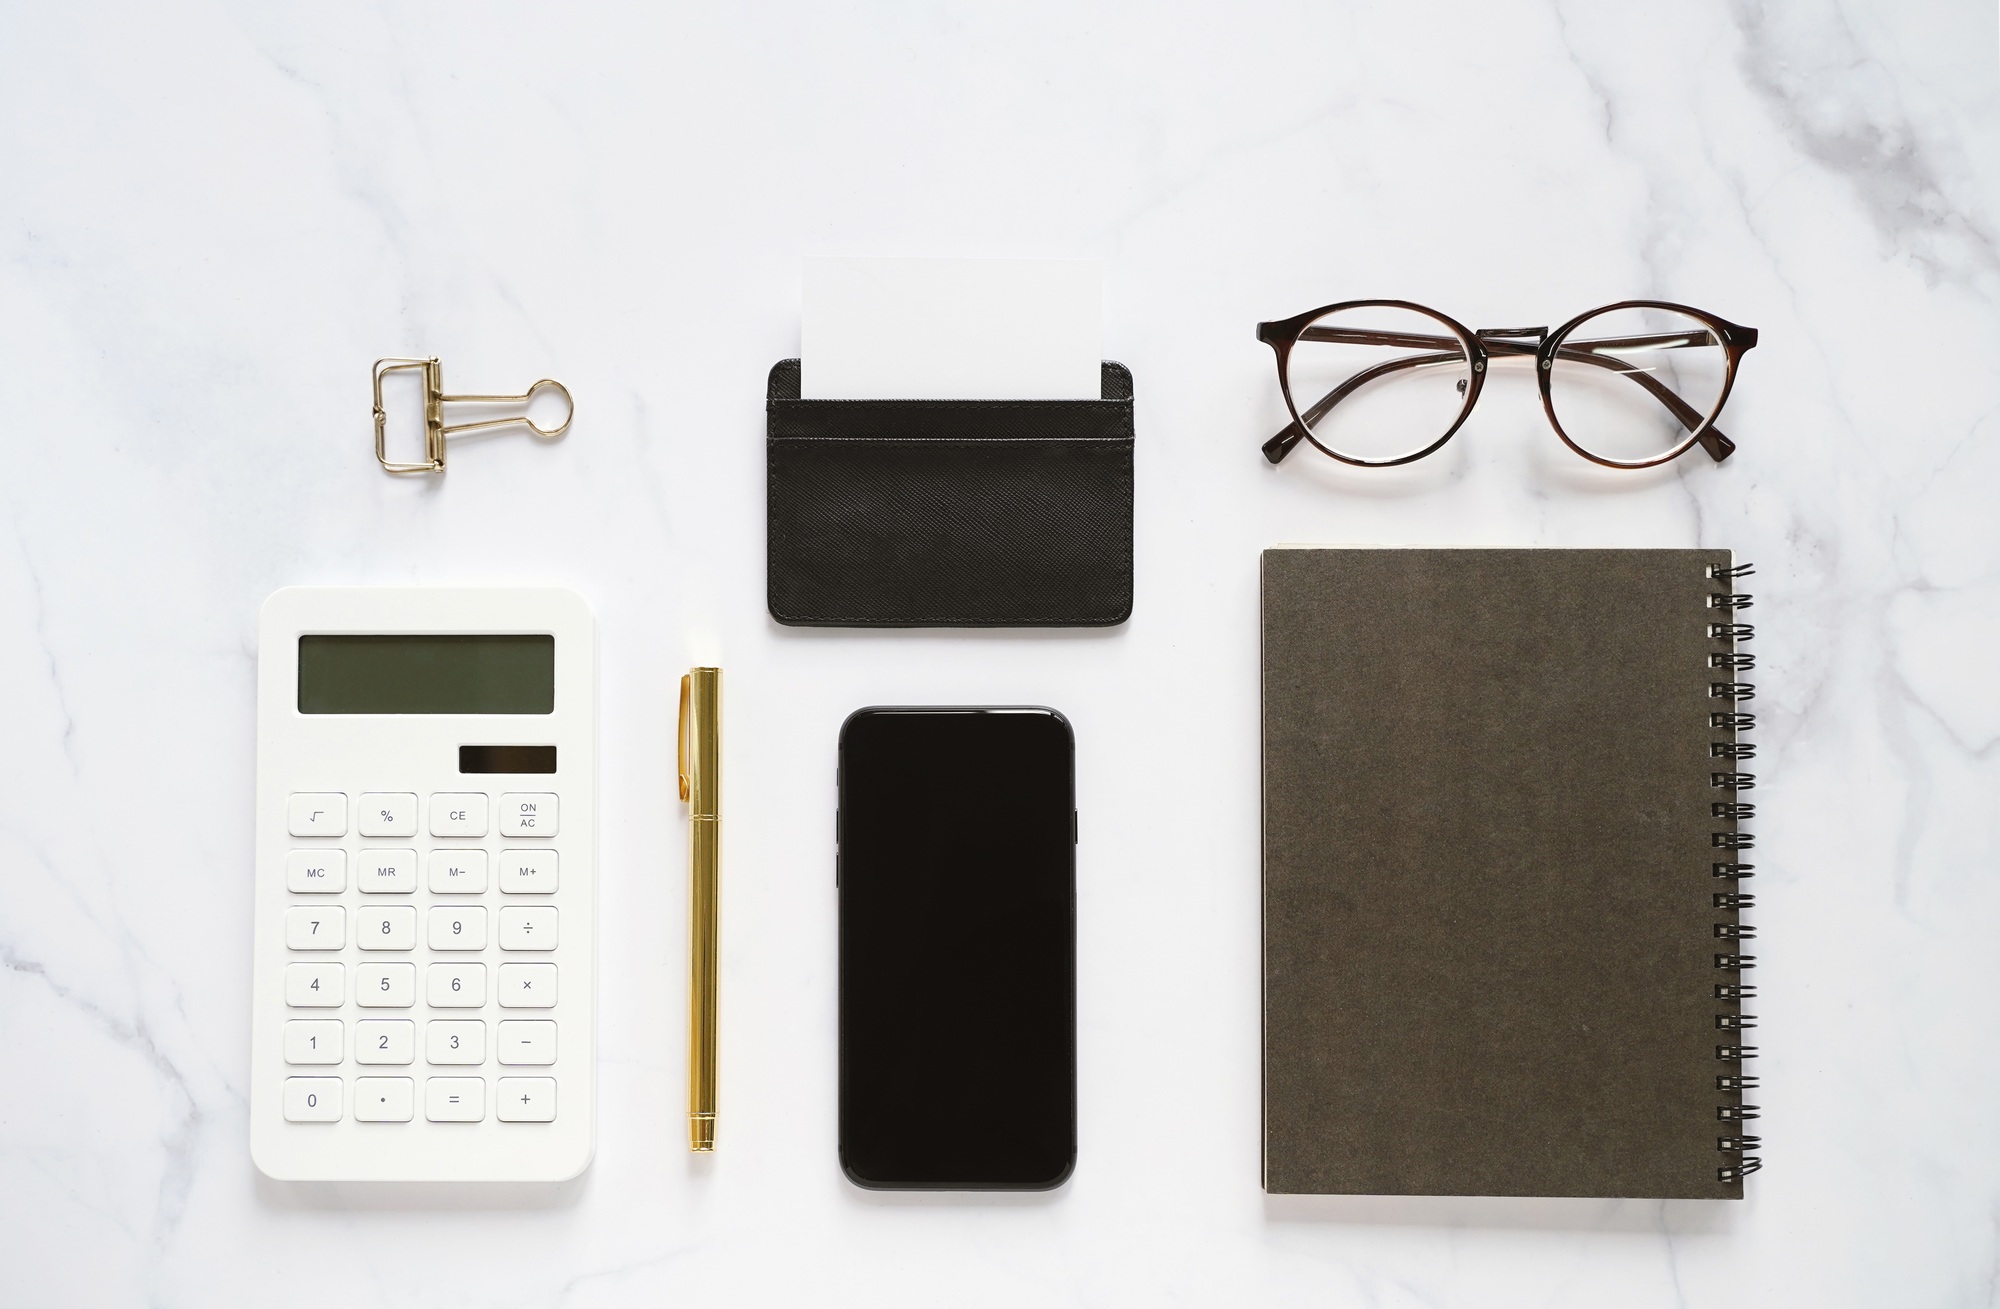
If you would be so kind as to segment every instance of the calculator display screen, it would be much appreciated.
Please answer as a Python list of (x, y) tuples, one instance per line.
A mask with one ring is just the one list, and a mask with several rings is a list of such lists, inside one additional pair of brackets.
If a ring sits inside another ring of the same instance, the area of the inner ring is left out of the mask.
[(549, 635), (430, 635), (342, 634), (300, 636), (298, 654), (298, 711), (303, 714), (550, 714), (554, 706), (554, 637)]

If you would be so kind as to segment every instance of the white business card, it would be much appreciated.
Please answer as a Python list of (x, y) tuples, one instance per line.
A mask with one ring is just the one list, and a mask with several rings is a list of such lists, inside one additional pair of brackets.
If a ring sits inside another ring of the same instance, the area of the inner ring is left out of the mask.
[(1102, 322), (1101, 268), (1098, 261), (880, 258), (808, 258), (804, 263), (801, 341), (801, 397), (813, 399), (1099, 399)]

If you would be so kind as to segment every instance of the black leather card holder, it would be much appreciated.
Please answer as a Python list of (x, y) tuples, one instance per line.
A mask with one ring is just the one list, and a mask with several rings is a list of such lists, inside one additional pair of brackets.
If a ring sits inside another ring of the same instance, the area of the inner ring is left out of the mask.
[(1111, 626), (1130, 617), (1133, 580), (1133, 410), (1131, 373), (1120, 363), (1103, 362), (1100, 400), (801, 400), (799, 360), (790, 358), (771, 368), (767, 394), (767, 604), (774, 619), (788, 625), (914, 627)]

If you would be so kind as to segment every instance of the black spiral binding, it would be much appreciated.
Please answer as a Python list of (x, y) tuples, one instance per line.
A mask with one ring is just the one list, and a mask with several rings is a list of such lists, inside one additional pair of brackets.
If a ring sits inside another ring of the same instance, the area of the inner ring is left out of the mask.
[[(1753, 835), (1732, 825), (1755, 817), (1755, 805), (1739, 799), (1739, 793), (1755, 788), (1755, 774), (1738, 770), (1738, 763), (1755, 758), (1755, 744), (1736, 740), (1736, 734), (1755, 728), (1755, 716), (1736, 707), (1754, 697), (1755, 686), (1741, 680), (1716, 680), (1710, 682), (1710, 698), (1729, 704), (1710, 712), (1711, 728), (1730, 732), (1730, 739), (1711, 742), (1710, 755), (1718, 766), (1711, 774), (1711, 787), (1730, 796), (1710, 803), (1711, 817), (1731, 822), (1731, 829), (1711, 832), (1711, 846), (1721, 857), (1713, 865), (1713, 877), (1737, 882), (1754, 875), (1754, 865), (1738, 861), (1738, 852), (1753, 848)], [(1735, 1064), (1737, 1072), (1716, 1075), (1717, 1090), (1739, 1093), (1739, 1102), (1717, 1106), (1718, 1121), (1735, 1124), (1759, 1118), (1759, 1105), (1740, 1103), (1740, 1093), (1757, 1089), (1758, 1078), (1741, 1073), (1742, 1061), (1756, 1057), (1756, 1047), (1740, 1043), (1739, 1033), (1755, 1027), (1755, 1016), (1742, 1012), (1741, 1002), (1755, 998), (1755, 986), (1742, 983), (1741, 974), (1755, 966), (1754, 956), (1739, 952), (1736, 943), (1755, 938), (1755, 928), (1738, 921), (1714, 923), (1714, 938), (1729, 945), (1714, 955), (1715, 969), (1737, 975), (1737, 982), (1715, 984), (1714, 998), (1736, 1003), (1736, 1011), (1715, 1015), (1716, 1029), (1732, 1034), (1728, 1043), (1716, 1045), (1717, 1061)], [(1736, 613), (1751, 606), (1752, 596), (1732, 591), (1711, 592), (1707, 604), (1716, 614), (1707, 631), (1711, 640), (1730, 643), (1729, 651), (1709, 654), (1708, 668), (1733, 675), (1754, 668), (1755, 655), (1735, 651), (1735, 644), (1753, 638), (1754, 626), (1734, 620)], [(1761, 1168), (1761, 1158), (1749, 1152), (1761, 1145), (1760, 1137), (1736, 1133), (1717, 1136), (1717, 1150), (1737, 1159), (1716, 1169), (1719, 1183), (1735, 1183)], [(1754, 897), (1739, 890), (1713, 893), (1712, 907), (1737, 913), (1753, 907)], [(1753, 565), (1710, 565), (1708, 578), (1727, 583), (1753, 574)]]

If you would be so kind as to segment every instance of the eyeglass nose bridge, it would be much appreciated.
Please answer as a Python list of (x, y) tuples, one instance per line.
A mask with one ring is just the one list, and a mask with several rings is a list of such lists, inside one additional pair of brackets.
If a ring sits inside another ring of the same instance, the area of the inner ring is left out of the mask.
[(1539, 356), (1543, 353), (1550, 331), (1545, 325), (1534, 327), (1477, 329), (1473, 334), (1476, 341), (1494, 354), (1509, 357)]

